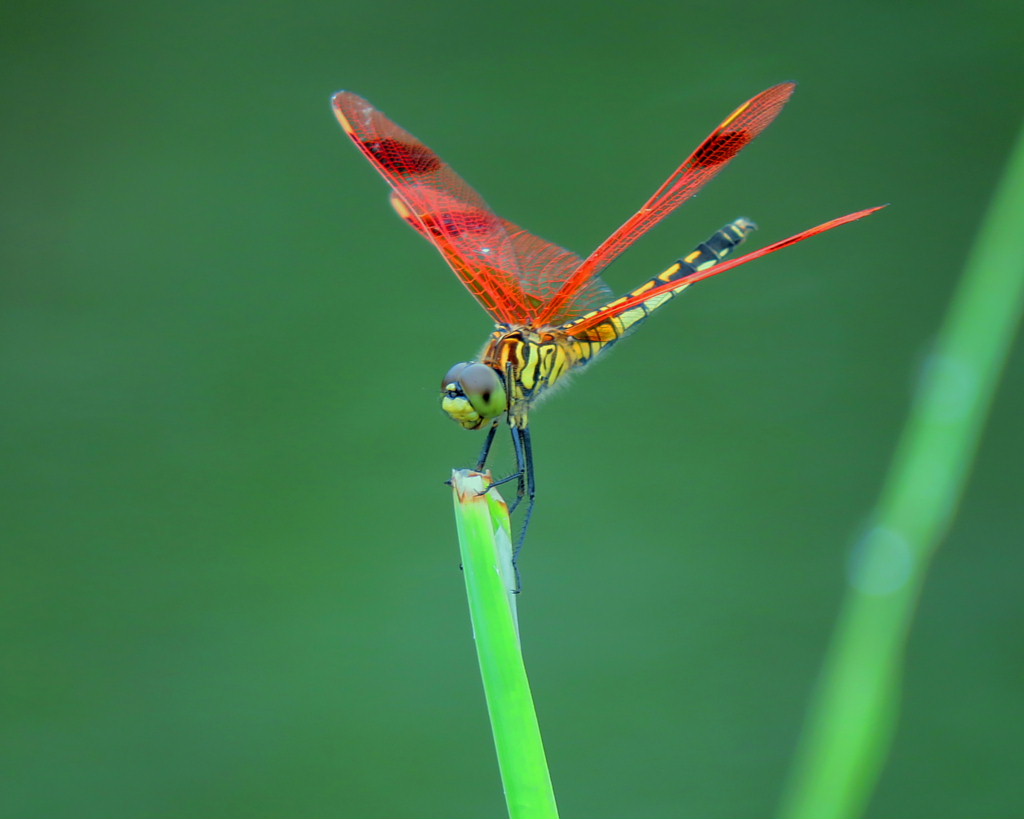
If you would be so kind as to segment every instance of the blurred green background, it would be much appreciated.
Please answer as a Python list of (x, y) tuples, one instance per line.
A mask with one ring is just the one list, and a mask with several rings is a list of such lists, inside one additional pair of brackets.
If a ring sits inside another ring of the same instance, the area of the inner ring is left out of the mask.
[[(491, 325), (433, 251), (389, 211), (385, 187), (337, 126), (327, 101), (339, 87), (358, 91), (442, 154), (502, 215), (584, 255), (626, 218), (726, 113), (769, 84), (795, 78), (802, 86), (781, 119), (708, 189), (613, 266), (606, 277), (618, 292), (640, 283), (735, 216), (759, 222), (754, 247), (866, 205), (893, 202), (888, 211), (698, 287), (533, 417), (540, 498), (522, 566), (521, 630), (563, 816), (768, 816), (775, 809), (845, 583), (848, 559), (879, 489), (917, 377), (1022, 117), (1024, 8), (1018, 3), (729, 4), (451, 3), (7, 3), (0, 26), (3, 109), (0, 204), (2, 484), (0, 815), (7, 817), (477, 817), (505, 812), (466, 613), (445, 477), (472, 462), (481, 441), (441, 416), (436, 388), (447, 367), (476, 353)], [(1024, 349), (1017, 343), (959, 515), (930, 576), (911, 640), (900, 728), (869, 817), (1024, 816), (1020, 793), (1022, 716)], [(492, 465), (512, 468), (504, 440)]]

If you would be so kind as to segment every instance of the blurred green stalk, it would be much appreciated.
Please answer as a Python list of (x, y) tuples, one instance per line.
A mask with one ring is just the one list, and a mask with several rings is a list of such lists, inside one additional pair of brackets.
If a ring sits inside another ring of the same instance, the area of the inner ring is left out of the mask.
[(867, 804), (887, 756), (899, 709), (903, 654), (913, 613), (930, 559), (954, 517), (1000, 375), (1020, 319), (1024, 297), (1024, 135), (1023, 131), (976, 242), (921, 381), (919, 390), (893, 460), (870, 527), (853, 556), (851, 582), (813, 700), (781, 811), (782, 819), (836, 819), (859, 816)]
[(463, 569), (481, 673), (509, 814), (512, 819), (557, 819), (557, 808), (519, 641), (514, 589), (516, 583), (513, 570), (508, 507), (495, 490), (481, 495), (491, 481), (483, 475), (465, 470), (453, 471), (452, 484)]

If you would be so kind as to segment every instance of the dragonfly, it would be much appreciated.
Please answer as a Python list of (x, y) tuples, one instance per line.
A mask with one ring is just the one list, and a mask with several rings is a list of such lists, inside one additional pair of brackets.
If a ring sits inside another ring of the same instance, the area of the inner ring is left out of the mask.
[(684, 202), (693, 197), (776, 118), (795, 90), (795, 82), (776, 84), (741, 105), (710, 133), (635, 214), (585, 258), (551, 243), (496, 215), (481, 196), (432, 150), (355, 93), (340, 91), (332, 97), (334, 113), (348, 136), (391, 187), (390, 204), (400, 217), (437, 249), (458, 278), (496, 324), (477, 358), (454, 365), (441, 380), (441, 406), (445, 413), (466, 430), (488, 430), (475, 470), (483, 471), (501, 420), (509, 426), (517, 471), (490, 486), (517, 481), (512, 511), (526, 498), (527, 503), (514, 554), (521, 550), (535, 505), (536, 483), (529, 422), (532, 409), (540, 399), (636, 330), (649, 316), (695, 283), (866, 216), (886, 206), (874, 207), (839, 217), (741, 256), (726, 259), (757, 227), (745, 217), (730, 222), (667, 269), (617, 299), (599, 275), (630, 246)]

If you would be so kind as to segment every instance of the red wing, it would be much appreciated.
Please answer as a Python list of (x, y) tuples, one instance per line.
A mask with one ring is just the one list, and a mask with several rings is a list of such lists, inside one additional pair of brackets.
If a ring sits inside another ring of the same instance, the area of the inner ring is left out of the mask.
[[(551, 243), (502, 218), (502, 224), (511, 243), (520, 269), (520, 281), (531, 309), (531, 316), (539, 312), (550, 297), (583, 261), (579, 255)], [(595, 275), (573, 300), (573, 304), (582, 306), (584, 312), (606, 302), (613, 293), (599, 277)], [(393, 193), (390, 198), (391, 205), (401, 218), (429, 240), (431, 235), (422, 222), (414, 217), (397, 194)], [(568, 319), (567, 315), (555, 318), (555, 324)]]
[(830, 221), (731, 260), (722, 262), (712, 267), (649, 289), (641, 293), (625, 299), (611, 308), (597, 311), (592, 317), (572, 325), (572, 336), (585, 331), (640, 304), (669, 292), (682, 289), (696, 282), (724, 272), (797, 243), (803, 240), (840, 226), (863, 218), (885, 207), (885, 205), (862, 210)]
[[(534, 308), (532, 325), (540, 326), (535, 317), (544, 310), (547, 303), (582, 262), (581, 256), (540, 238), (505, 220), (505, 226), (515, 248), (521, 266), (524, 286)], [(613, 295), (611, 291), (599, 276), (592, 276), (575, 295), (571, 303), (571, 311), (560, 311), (543, 323), (558, 325), (574, 316), (579, 315), (604, 303)]]
[(345, 131), (394, 190), (393, 202), (401, 215), (440, 251), (457, 276), (488, 313), (498, 321), (508, 323), (527, 322), (536, 312), (537, 302), (524, 292), (516, 244), (509, 235), (502, 220), (493, 213), (481, 197), (428, 147), (390, 120), (361, 97), (349, 92), (339, 92), (332, 99), (335, 114)]
[(565, 282), (538, 317), (538, 323), (549, 324), (554, 315), (568, 313), (578, 315), (582, 312), (575, 303), (576, 293), (594, 276), (598, 274), (640, 237), (685, 201), (693, 196), (723, 168), (740, 151), (771, 124), (795, 90), (795, 83), (782, 83), (764, 91), (742, 105), (717, 127), (655, 193), (640, 210), (598, 247)]

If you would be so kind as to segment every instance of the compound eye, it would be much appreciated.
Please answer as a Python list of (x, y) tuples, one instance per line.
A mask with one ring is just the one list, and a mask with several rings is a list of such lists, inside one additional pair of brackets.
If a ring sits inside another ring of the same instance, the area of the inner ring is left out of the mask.
[(469, 362), (463, 362), (455, 365), (447, 372), (442, 381), (441, 386), (442, 393), (447, 391), (451, 385), (458, 383), (460, 375), (468, 366), (470, 366)]
[(470, 363), (458, 372), (458, 379), (464, 393), (476, 411), (485, 418), (496, 417), (507, 410), (507, 398), (503, 382), (497, 372), (489, 366), (478, 363)]

